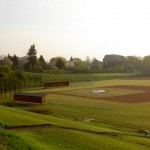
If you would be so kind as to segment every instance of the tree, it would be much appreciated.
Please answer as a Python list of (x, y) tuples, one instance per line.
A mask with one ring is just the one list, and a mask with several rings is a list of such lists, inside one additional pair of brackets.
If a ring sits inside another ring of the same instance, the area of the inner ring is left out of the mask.
[(19, 64), (19, 61), (17, 56), (14, 54), (14, 55), (12, 58), (13, 64), (16, 68)]
[(74, 65), (75, 65), (73, 69), (74, 73), (84, 73), (88, 72), (89, 68), (88, 70), (88, 65), (86, 61), (83, 61), (79, 58), (74, 58)]
[(101, 62), (95, 58), (94, 58), (91, 63), (90, 67), (92, 72), (101, 72), (102, 70), (103, 65), (102, 62)]
[(58, 59), (61, 59), (63, 61), (64, 65), (63, 65), (65, 68), (66, 58), (62, 57), (53, 57), (52, 59), (51, 57), (49, 64), (48, 63), (49, 68), (54, 69), (58, 69), (58, 66), (55, 64), (58, 63), (59, 65), (58, 60), (61, 61)]
[(52, 59), (51, 57), (49, 64), (48, 63), (49, 68), (53, 69), (57, 67), (55, 66), (58, 59), (58, 57), (53, 57)]
[(24, 71), (16, 71), (15, 74), (16, 78), (20, 80), (24, 80), (25, 81), (26, 80), (26, 76)]
[(88, 67), (88, 70), (92, 69), (90, 68), (91, 66), (91, 59), (87, 56), (85, 60), (86, 63)]
[(140, 70), (141, 70), (142, 66), (142, 59), (138, 57), (134, 56), (127, 56), (125, 59), (125, 66), (127, 71), (130, 72), (136, 72)]
[(10, 59), (11, 58), (6, 57), (2, 60), (2, 64), (11, 66), (13, 63)]
[(9, 53), (7, 56), (7, 58), (9, 58), (12, 62), (12, 58), (13, 58)]
[(150, 71), (150, 55), (146, 56), (143, 58), (143, 69), (146, 71)]
[(58, 67), (58, 69), (63, 69), (65, 66), (65, 62), (60, 56), (56, 62), (56, 67)]
[(33, 46), (32, 44), (27, 54), (27, 62), (25, 66), (25, 68), (28, 70), (26, 71), (33, 72), (38, 72), (38, 66), (39, 66), (36, 54), (37, 54), (37, 52), (35, 48), (35, 47), (34, 43)]
[(43, 69), (46, 69), (47, 67), (46, 61), (45, 60), (43, 56), (42, 55), (39, 57), (39, 61)]
[(6, 78), (10, 75), (11, 71), (11, 67), (8, 65), (1, 65), (0, 63), (0, 79), (5, 78)]

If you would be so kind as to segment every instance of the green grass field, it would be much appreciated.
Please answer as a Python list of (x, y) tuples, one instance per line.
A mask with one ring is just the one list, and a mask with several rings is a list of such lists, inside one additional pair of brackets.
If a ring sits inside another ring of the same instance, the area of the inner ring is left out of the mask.
[(69, 87), (42, 89), (37, 89), (29, 92), (57, 92), (52, 94), (48, 94), (47, 99), (50, 103), (46, 104), (28, 104), (16, 103), (13, 107), (9, 107), (11, 102), (3, 100), (1, 100), (0, 111), (0, 120), (5, 122), (6, 126), (5, 130), (0, 130), (0, 149), (5, 150), (13, 150), (17, 149), (30, 150), (70, 150), (119, 150), (149, 150), (150, 142), (149, 134), (146, 138), (143, 133), (145, 129), (150, 130), (150, 102), (130, 103), (123, 103), (106, 100), (98, 100), (96, 95), (91, 95), (90, 91), (93, 89), (97, 89), (101, 88), (108, 91), (105, 95), (105, 97), (112, 96), (123, 95), (122, 96), (130, 94), (144, 92), (140, 90), (116, 89), (107, 86), (124, 85), (150, 86), (150, 80), (126, 80), (116, 79), (114, 80), (109, 80), (92, 82), (78, 83), (71, 84)]

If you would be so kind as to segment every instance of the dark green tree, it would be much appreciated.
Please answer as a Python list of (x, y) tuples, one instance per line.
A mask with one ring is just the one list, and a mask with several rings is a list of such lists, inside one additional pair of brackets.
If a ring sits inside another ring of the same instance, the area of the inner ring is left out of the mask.
[(35, 47), (34, 43), (33, 46), (32, 44), (27, 54), (27, 63), (25, 65), (26, 70), (30, 72), (38, 72), (38, 65), (39, 67), (37, 56), (36, 57), (37, 53), (37, 52), (35, 48)]
[(16, 67), (19, 65), (19, 61), (17, 56), (14, 54), (13, 58), (12, 56), (13, 66)]
[(43, 69), (46, 69), (47, 68), (47, 64), (43, 56), (42, 55), (39, 57), (39, 61)]
[(25, 82), (26, 78), (26, 75), (24, 71), (16, 71), (15, 73), (15, 77), (19, 80), (24, 80)]
[(8, 53), (7, 58), (10, 59), (12, 62), (13, 57), (9, 54)]
[(8, 65), (1, 65), (0, 63), (0, 80), (4, 78), (6, 78), (10, 75), (11, 71), (11, 67)]
[(59, 68), (57, 69), (63, 69), (65, 66), (65, 62), (60, 56), (57, 60), (55, 65), (57, 65), (55, 66)]

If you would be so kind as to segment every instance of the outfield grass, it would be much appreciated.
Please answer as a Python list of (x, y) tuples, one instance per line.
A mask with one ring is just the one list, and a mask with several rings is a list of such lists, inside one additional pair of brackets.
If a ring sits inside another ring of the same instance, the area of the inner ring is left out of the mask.
[(98, 87), (98, 88), (102, 87), (101, 88), (109, 86), (122, 85), (134, 85), (145, 86), (149, 86), (150, 84), (150, 80), (124, 80), (118, 79), (114, 79), (112, 80), (106, 80), (91, 82), (87, 82), (75, 83), (71, 83), (71, 85), (67, 87), (49, 88), (37, 88), (36, 90), (32, 89), (34, 90), (29, 90), (29, 92), (36, 92), (34, 93), (41, 92), (57, 92), (68, 91), (77, 90), (90, 89), (90, 88), (94, 89)]
[[(150, 81), (148, 80), (109, 80), (107, 81), (93, 82), (88, 85), (78, 86), (74, 86), (62, 88), (56, 88), (46, 89), (46, 91), (48, 91), (53, 92), (53, 91), (69, 93), (75, 91), (75, 92), (74, 96), (63, 95), (51, 94), (47, 97), (51, 102), (51, 104), (45, 105), (41, 105), (25, 108), (28, 109), (36, 109), (47, 110), (48, 114), (46, 115), (51, 115), (69, 119), (74, 120), (82, 120), (82, 118), (93, 118), (98, 122), (112, 124), (129, 127), (130, 128), (134, 128), (142, 130), (149, 128), (150, 124), (149, 122), (150, 110), (150, 104), (149, 102), (128, 104), (106, 101), (108, 100), (102, 101), (104, 100), (97, 100), (90, 98), (76, 97), (77, 94), (77, 96), (84, 93), (80, 92), (84, 89), (87, 90), (87, 88), (92, 88), (109, 86), (118, 85), (137, 85), (146, 86), (150, 85)], [(128, 89), (125, 93), (125, 94), (129, 94), (129, 93)], [(120, 94), (123, 94), (124, 89), (119, 90), (123, 92)], [(138, 91), (133, 91), (136, 92), (140, 92)]]

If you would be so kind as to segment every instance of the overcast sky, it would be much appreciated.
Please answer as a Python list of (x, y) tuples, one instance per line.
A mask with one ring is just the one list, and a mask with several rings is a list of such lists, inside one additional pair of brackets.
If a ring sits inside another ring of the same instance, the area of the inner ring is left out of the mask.
[(143, 56), (150, 54), (150, 0), (0, 0), (0, 54), (15, 54), (18, 56), (25, 56), (31, 45), (34, 43), (38, 52), (38, 56), (42, 54), (46, 60), (48, 60), (53, 57), (59, 56), (63, 56), (68, 59), (72, 56), (74, 57), (78, 57), (84, 60), (88, 55), (91, 59), (95, 57), (101, 61), (105, 54), (117, 54), (126, 56), (130, 55)]

